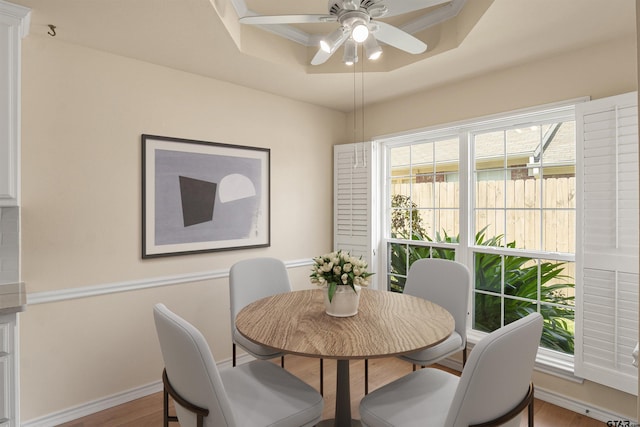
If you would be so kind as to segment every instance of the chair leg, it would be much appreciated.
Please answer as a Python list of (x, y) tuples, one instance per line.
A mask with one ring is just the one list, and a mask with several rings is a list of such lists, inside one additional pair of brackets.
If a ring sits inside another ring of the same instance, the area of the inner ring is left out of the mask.
[(323, 373), (324, 375), (323, 368), (323, 360), (321, 357), (320, 362), (320, 393), (322, 397), (323, 395), (323, 388), (324, 390), (323, 383)]
[(364, 362), (364, 381), (365, 385), (364, 394), (367, 395), (368, 393), (368, 372), (369, 368), (368, 359), (365, 359)]
[(413, 367), (413, 371), (416, 371), (417, 367), (417, 366), (418, 365), (414, 364), (411, 366)]
[(168, 391), (164, 387), (163, 390), (163, 427), (168, 427), (169, 423), (169, 402), (168, 400), (169, 396)]
[[(178, 422), (178, 419), (176, 415), (169, 415), (169, 391), (166, 385), (163, 388), (163, 427), (168, 427), (170, 422)], [(163, 373), (163, 382), (164, 378), (165, 373)]]
[(235, 367), (236, 365), (236, 345), (234, 342), (232, 345), (232, 367)]
[(466, 364), (467, 358), (467, 345), (465, 342), (465, 346), (463, 350), (462, 349), (463, 361), (463, 369)]
[[(234, 342), (232, 345), (232, 367), (236, 367), (236, 345)], [(281, 356), (281, 367), (284, 368), (285, 364), (284, 360), (284, 356)]]
[(171, 385), (168, 379), (165, 368), (162, 375), (163, 385), (163, 395), (164, 427), (168, 427), (168, 422), (179, 422), (178, 417), (169, 415), (169, 396), (171, 396), (175, 403), (196, 415), (197, 427), (203, 427), (204, 423), (204, 417), (209, 416), (209, 410), (204, 408), (199, 407), (188, 401), (178, 394), (176, 390)]
[(528, 427), (534, 427), (534, 387), (532, 382), (531, 386), (532, 390), (532, 395), (531, 400), (528, 407)]

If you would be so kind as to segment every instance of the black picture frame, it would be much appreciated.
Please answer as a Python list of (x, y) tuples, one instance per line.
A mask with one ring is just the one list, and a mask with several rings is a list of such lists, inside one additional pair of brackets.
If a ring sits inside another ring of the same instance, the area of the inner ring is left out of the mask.
[(145, 134), (141, 136), (142, 148), (142, 258), (151, 258), (270, 246), (270, 149)]

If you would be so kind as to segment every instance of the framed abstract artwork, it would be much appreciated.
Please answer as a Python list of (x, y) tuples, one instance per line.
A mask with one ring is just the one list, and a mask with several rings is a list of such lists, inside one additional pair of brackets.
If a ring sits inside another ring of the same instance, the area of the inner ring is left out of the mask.
[(270, 150), (266, 149), (142, 134), (142, 258), (148, 258), (270, 246)]

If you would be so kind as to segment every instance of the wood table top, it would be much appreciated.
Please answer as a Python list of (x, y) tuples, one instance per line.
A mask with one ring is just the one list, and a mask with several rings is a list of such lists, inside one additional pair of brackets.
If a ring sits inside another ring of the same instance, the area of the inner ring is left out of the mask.
[(323, 289), (315, 289), (284, 293), (261, 299), (243, 308), (236, 317), (236, 327), (241, 334), (251, 341), (285, 352), (299, 355), (332, 359), (366, 359), (404, 354), (430, 347), (444, 341), (454, 330), (455, 322), (450, 313), (440, 306), (418, 297), (385, 291), (361, 289), (359, 310), (355, 316), (339, 318), (325, 314)]

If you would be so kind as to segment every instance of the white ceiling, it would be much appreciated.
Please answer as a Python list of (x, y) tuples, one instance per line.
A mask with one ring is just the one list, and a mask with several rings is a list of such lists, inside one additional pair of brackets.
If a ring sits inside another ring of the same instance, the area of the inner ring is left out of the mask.
[[(31, 34), (46, 37), (49, 23), (56, 26), (56, 40), (77, 44), (209, 77), (343, 111), (352, 111), (354, 77), (352, 68), (314, 68), (307, 63), (317, 49), (304, 46), (256, 28), (229, 24), (235, 22), (236, 12), (231, 0), (8, 0), (32, 8)], [(442, 32), (442, 37), (459, 38), (454, 43), (457, 47), (434, 54), (425, 53), (414, 62), (388, 71), (369, 72), (365, 74), (365, 103), (372, 103), (445, 84), (475, 75), (523, 63), (545, 56), (635, 34), (635, 0), (467, 0), (465, 8), (482, 6), (486, 10), (473, 25), (468, 25), (463, 34), (457, 29)], [(280, 14), (327, 13), (327, 0), (245, 0), (232, 1), (263, 14)], [(318, 30), (312, 27), (296, 26), (298, 30), (310, 33)], [(385, 54), (401, 58), (401, 51), (388, 53), (391, 47), (386, 47)], [(229, 34), (225, 22), (235, 36)], [(372, 65), (365, 63), (365, 70)]]

